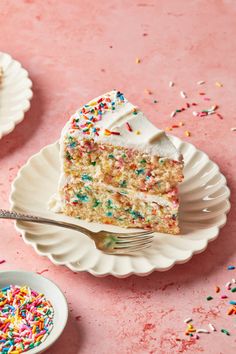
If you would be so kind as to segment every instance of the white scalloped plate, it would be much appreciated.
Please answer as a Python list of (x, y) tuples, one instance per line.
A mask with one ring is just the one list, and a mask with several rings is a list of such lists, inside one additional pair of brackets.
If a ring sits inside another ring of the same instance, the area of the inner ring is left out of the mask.
[(28, 76), (28, 72), (24, 69), (18, 61), (13, 60), (11, 56), (5, 53), (0, 52), (0, 66), (3, 70), (3, 75), (2, 82), (0, 85), (0, 139), (5, 135), (13, 131), (16, 125), (21, 122), (24, 118), (24, 114), (30, 107), (30, 100), (33, 95), (31, 88), (32, 87), (32, 83)]
[[(25, 222), (17, 222), (16, 227), (22, 234), (25, 242), (32, 245), (38, 254), (46, 256), (55, 264), (65, 265), (74, 271), (87, 271), (96, 276), (103, 276), (111, 274), (117, 277), (126, 277), (132, 274), (143, 276), (149, 274), (155, 270), (162, 271), (170, 269), (174, 264), (187, 262), (194, 254), (204, 251), (209, 241), (215, 240), (219, 233), (219, 228), (226, 224), (226, 214), (230, 208), (229, 198), (230, 192), (227, 186), (225, 177), (220, 173), (217, 165), (211, 161), (206, 154), (198, 150), (194, 146), (175, 137), (170, 137), (177, 148), (183, 153), (185, 162), (185, 179), (180, 188), (181, 201), (180, 218), (182, 234), (178, 236), (157, 233), (151, 248), (144, 250), (141, 254), (129, 256), (117, 256), (104, 254), (95, 248), (93, 242), (85, 236), (77, 232), (52, 226), (34, 224)], [(12, 185), (11, 204), (13, 210), (73, 222), (96, 231), (103, 229), (113, 231), (125, 231), (118, 227), (82, 221), (48, 211), (47, 204), (51, 196), (55, 193), (59, 176), (59, 144), (57, 143), (47, 146), (31, 158), (26, 165), (22, 167)]]

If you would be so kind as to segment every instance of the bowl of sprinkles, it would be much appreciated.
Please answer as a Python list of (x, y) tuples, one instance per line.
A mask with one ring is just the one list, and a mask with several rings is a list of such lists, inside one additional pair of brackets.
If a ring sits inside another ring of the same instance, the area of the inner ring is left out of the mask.
[(41, 353), (50, 347), (59, 337), (63, 331), (67, 322), (68, 314), (68, 308), (66, 300), (62, 292), (54, 283), (40, 275), (31, 272), (17, 271), (2, 271), (0, 274), (0, 353), (14, 354), (18, 354), (26, 352), (32, 354)]

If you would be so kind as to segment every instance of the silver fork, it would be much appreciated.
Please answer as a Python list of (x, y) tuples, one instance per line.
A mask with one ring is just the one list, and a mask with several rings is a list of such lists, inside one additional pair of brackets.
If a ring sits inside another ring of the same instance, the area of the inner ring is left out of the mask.
[(93, 240), (96, 246), (96, 248), (108, 254), (128, 254), (132, 252), (136, 252), (144, 249), (150, 246), (152, 242), (153, 238), (153, 231), (136, 232), (128, 233), (119, 233), (109, 232), (105, 231), (93, 232), (83, 227), (73, 224), (61, 221), (54, 220), (36, 216), (23, 214), (0, 209), (0, 219), (11, 219), (16, 220), (36, 223), (53, 225), (70, 229), (81, 232)]

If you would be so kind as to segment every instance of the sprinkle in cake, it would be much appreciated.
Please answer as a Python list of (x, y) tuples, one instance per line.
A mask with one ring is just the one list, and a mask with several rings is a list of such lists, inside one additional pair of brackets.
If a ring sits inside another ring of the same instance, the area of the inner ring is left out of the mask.
[(177, 185), (183, 180), (183, 161), (182, 156), (176, 149), (164, 132), (156, 128), (144, 115), (139, 109), (128, 101), (121, 92), (113, 90), (91, 101), (76, 112), (70, 119), (63, 129), (60, 142), (61, 172), (57, 198), (57, 210), (67, 215), (85, 220), (116, 225), (127, 228), (134, 227), (150, 229), (160, 232), (175, 234), (179, 234), (178, 215), (179, 202)]

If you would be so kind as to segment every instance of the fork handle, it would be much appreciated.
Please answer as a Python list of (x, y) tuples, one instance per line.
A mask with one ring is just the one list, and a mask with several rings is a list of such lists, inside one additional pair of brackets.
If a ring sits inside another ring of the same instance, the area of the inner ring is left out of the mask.
[(84, 228), (80, 226), (65, 222), (46, 218), (42, 218), (42, 217), (25, 214), (19, 213), (13, 211), (13, 212), (6, 210), (0, 209), (0, 219), (9, 219), (23, 221), (36, 223), (53, 225), (66, 228), (71, 229), (82, 232), (84, 234), (91, 238), (92, 238), (92, 236), (93, 232)]

